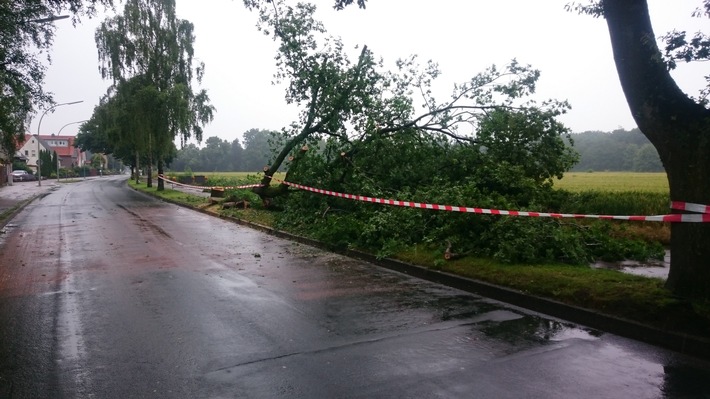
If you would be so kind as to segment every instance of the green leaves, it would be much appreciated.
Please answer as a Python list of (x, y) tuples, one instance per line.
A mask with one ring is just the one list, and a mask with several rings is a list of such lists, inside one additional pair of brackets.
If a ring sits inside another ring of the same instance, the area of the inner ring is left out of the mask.
[[(421, 63), (415, 55), (397, 61), (395, 71), (386, 71), (366, 46), (361, 49), (357, 62), (351, 62), (341, 40), (328, 37), (323, 26), (314, 19), (315, 8), (311, 5), (287, 6), (284, 1), (252, 2), (248, 5), (259, 12), (261, 29), (279, 42), (275, 80), (287, 84), (285, 100), (301, 107), (300, 118), (284, 131), (284, 141), (267, 174), (273, 174), (290, 155), (287, 177), (289, 181), (333, 191), (418, 202), (501, 209), (547, 208), (553, 195), (551, 180), (567, 171), (578, 158), (566, 144), (570, 131), (556, 119), (570, 108), (565, 101), (548, 100), (537, 102), (532, 98), (541, 72), (514, 59), (502, 68), (494, 65), (454, 87), (450, 98), (436, 99), (432, 87), (441, 73), (435, 61)], [(470, 252), (511, 262), (563, 261), (577, 264), (593, 257), (581, 232), (552, 220), (527, 220), (383, 206), (293, 191), (285, 200), (281, 223), (342, 248), (366, 248), (384, 257), (405, 246), (423, 242), (443, 248), (448, 244), (461, 254)]]
[[(135, 157), (146, 156), (150, 165), (156, 162), (159, 168), (176, 153), (173, 142), (178, 135), (182, 144), (194, 136), (198, 141), (202, 141), (202, 126), (211, 121), (215, 110), (205, 90), (194, 92), (192, 86), (193, 80), (200, 82), (204, 72), (204, 63), (193, 67), (194, 47), (194, 26), (189, 21), (177, 18), (174, 0), (127, 0), (122, 14), (107, 19), (97, 30), (96, 37), (102, 76), (113, 80), (114, 84), (99, 112), (108, 115), (101, 120), (104, 127), (119, 145), (126, 146)], [(131, 162), (124, 160), (134, 165), (138, 165), (138, 158)]]

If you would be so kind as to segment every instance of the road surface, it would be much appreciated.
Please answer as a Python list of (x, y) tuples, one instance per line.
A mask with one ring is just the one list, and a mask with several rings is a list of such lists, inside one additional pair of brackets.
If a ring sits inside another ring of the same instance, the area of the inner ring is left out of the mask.
[(32, 203), (4, 228), (0, 243), (0, 398), (574, 398), (689, 398), (710, 396), (710, 368), (707, 362), (537, 314), (285, 240), (150, 198), (125, 187), (125, 177), (109, 177), (59, 185), (47, 196)]

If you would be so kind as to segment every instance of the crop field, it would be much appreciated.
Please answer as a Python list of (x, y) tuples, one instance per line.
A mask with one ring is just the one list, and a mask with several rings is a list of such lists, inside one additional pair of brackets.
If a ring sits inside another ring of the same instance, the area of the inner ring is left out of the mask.
[(555, 181), (554, 187), (574, 192), (595, 191), (612, 192), (623, 192), (666, 193), (669, 191), (667, 178), (665, 173), (647, 173), (625, 172), (569, 172), (561, 179)]
[[(227, 178), (242, 179), (253, 178), (255, 177), (261, 179), (263, 176), (263, 172), (193, 172), (192, 175), (202, 175), (207, 176)], [(284, 173), (278, 172), (275, 177), (279, 178), (283, 178)], [(180, 175), (180, 172), (175, 174)]]
[[(610, 172), (609, 172), (569, 172), (561, 179), (554, 181), (554, 187), (573, 192), (585, 192), (589, 191), (608, 192), (629, 192), (667, 194), (669, 189), (665, 173)], [(193, 172), (193, 175), (202, 175), (215, 178), (240, 180), (251, 179), (259, 179), (263, 178), (263, 172)], [(274, 176), (282, 180), (286, 173), (280, 172)]]

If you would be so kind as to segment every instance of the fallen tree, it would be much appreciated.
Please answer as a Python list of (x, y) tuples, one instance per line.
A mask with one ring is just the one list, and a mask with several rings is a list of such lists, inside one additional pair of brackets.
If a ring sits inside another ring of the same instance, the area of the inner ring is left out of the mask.
[[(501, 118), (503, 114), (541, 121), (531, 126), (518, 126), (519, 130), (510, 134), (507, 139), (523, 146), (535, 142), (544, 142), (552, 149), (541, 150), (543, 161), (537, 160), (528, 164), (548, 163), (544, 170), (534, 167), (539, 182), (560, 175), (574, 162), (574, 155), (564, 147), (561, 137), (570, 133), (554, 119), (569, 108), (568, 103), (551, 100), (538, 104), (530, 98), (540, 73), (530, 66), (521, 64), (514, 60), (503, 68), (493, 66), (464, 83), (455, 86), (451, 98), (442, 102), (437, 101), (432, 93), (431, 84), (440, 74), (436, 63), (429, 61), (423, 67), (418, 64), (416, 56), (398, 60), (394, 72), (384, 70), (382, 60), (378, 61), (366, 45), (361, 48), (356, 62), (351, 62), (344, 45), (339, 39), (327, 36), (325, 28), (313, 16), (316, 6), (301, 3), (292, 8), (281, 1), (257, 2), (247, 5), (260, 14), (260, 29), (278, 42), (276, 81), (287, 84), (285, 100), (301, 107), (299, 119), (281, 132), (281, 143), (271, 164), (264, 169), (263, 186), (253, 190), (267, 203), (289, 191), (285, 185), (272, 185), (272, 175), (286, 166), (288, 180), (298, 169), (296, 165), (316, 148), (338, 154), (332, 161), (333, 165), (340, 164), (353, 166), (353, 158), (361, 155), (375, 143), (409, 136), (416, 140), (432, 140), (442, 143), (476, 147), (491, 146), (492, 140), (481, 141), (480, 130), (483, 125), (491, 126), (492, 118)], [(505, 133), (488, 131), (487, 138), (503, 137)], [(421, 98), (422, 106), (415, 105), (415, 92)], [(523, 140), (510, 140), (517, 135)]]

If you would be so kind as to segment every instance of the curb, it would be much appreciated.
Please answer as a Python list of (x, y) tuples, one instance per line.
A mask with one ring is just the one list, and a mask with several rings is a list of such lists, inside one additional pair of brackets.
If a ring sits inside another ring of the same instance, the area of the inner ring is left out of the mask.
[(44, 193), (36, 194), (26, 199), (18, 201), (14, 206), (10, 208), (4, 214), (3, 212), (3, 217), (0, 221), (0, 229), (4, 228), (7, 224), (11, 222), (17, 214), (21, 211), (28, 205), (36, 199), (48, 195)]
[(545, 298), (529, 295), (519, 291), (496, 285), (388, 258), (380, 259), (371, 254), (354, 250), (336, 250), (321, 242), (229, 216), (225, 216), (209, 211), (155, 196), (130, 187), (137, 191), (149, 195), (162, 201), (190, 209), (211, 216), (226, 220), (267, 233), (274, 236), (305, 244), (353, 258), (369, 262), (379, 266), (415, 277), (499, 301), (592, 328), (675, 351), (687, 355), (710, 359), (710, 338), (691, 335), (660, 329), (633, 321)]

